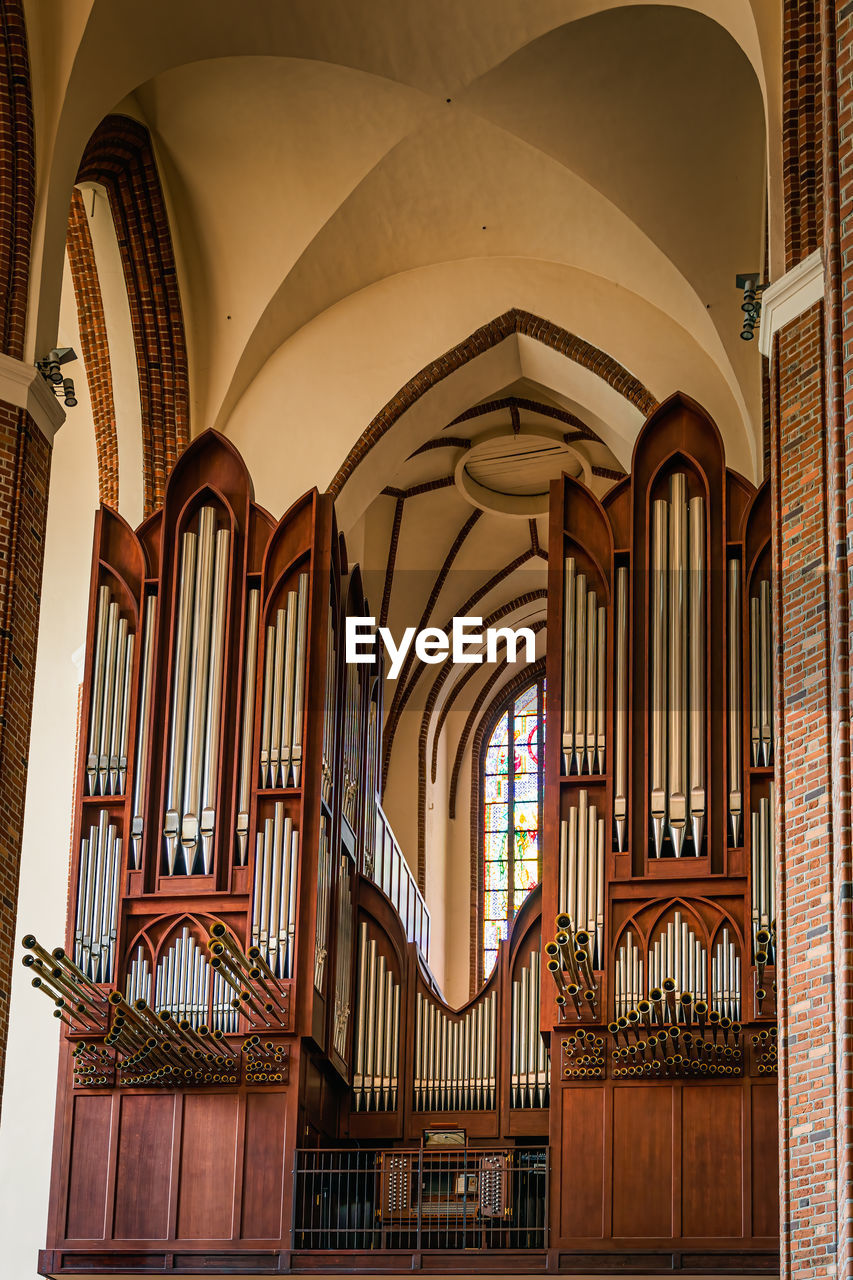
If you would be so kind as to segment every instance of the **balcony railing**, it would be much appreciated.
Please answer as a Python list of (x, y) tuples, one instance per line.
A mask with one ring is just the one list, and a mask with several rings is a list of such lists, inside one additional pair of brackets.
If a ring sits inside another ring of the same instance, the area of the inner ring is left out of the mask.
[(297, 1152), (294, 1189), (294, 1249), (330, 1251), (401, 1250), (542, 1250), (546, 1247), (547, 1181), (547, 1147), (476, 1149), (313, 1150)]
[(429, 962), (430, 926), (430, 913), (384, 812), (377, 802), (376, 809), (376, 832), (372, 863), (366, 863), (365, 872), (385, 893), (394, 905), (403, 923), (408, 939), (418, 945), (425, 960)]

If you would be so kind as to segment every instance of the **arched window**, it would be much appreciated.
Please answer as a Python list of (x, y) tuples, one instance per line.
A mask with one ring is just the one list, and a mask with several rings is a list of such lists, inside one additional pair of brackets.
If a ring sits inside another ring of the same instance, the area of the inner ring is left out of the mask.
[(529, 892), (541, 877), (541, 852), (540, 837), (544, 784), (545, 683), (541, 675), (507, 701), (499, 711), (491, 733), (485, 738), (480, 761), (482, 788), (482, 914), (480, 928), (483, 980), (489, 977), (495, 964), (499, 942), (507, 936), (510, 923)]

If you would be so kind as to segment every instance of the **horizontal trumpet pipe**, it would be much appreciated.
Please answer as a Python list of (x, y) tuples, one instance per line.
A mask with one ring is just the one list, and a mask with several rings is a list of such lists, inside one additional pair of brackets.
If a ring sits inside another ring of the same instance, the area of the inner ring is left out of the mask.
[(558, 991), (562, 995), (566, 995), (568, 990), (567, 985), (563, 976), (559, 961), (550, 958), (547, 963), (547, 970), (551, 973)]

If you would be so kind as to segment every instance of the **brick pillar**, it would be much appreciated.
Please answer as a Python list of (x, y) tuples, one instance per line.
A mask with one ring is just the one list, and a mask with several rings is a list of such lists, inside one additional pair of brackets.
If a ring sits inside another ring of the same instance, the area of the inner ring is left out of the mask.
[(850, 733), (851, 711), (850, 635), (851, 557), (853, 546), (853, 172), (853, 4), (823, 2), (822, 55), (825, 132), (823, 164), (827, 334), (826, 360), (827, 396), (827, 434), (830, 445), (831, 518), (828, 556), (839, 588), (830, 619), (834, 643), (832, 673), (835, 728), (833, 762), (840, 764), (834, 809), (833, 856), (833, 914), (834, 918), (837, 1147), (838, 1276), (853, 1275), (853, 1122), (851, 1118), (851, 1056), (853, 1052), (853, 849), (851, 842)]
[(21, 846), (40, 604), (49, 478), (53, 436), (65, 415), (35, 369), (0, 354), (0, 1090), (1, 1094), (8, 1029), (12, 958), (14, 952)]
[(837, 1234), (835, 1044), (832, 831), (832, 748), (830, 612), (832, 585), (827, 569), (827, 444), (824, 426), (824, 307), (820, 301), (778, 333), (774, 352), (772, 386), (771, 472), (773, 487), (774, 626), (777, 651), (776, 716), (777, 857), (778, 873), (777, 925), (781, 964), (777, 975), (781, 1052), (780, 1074), (781, 1270), (784, 1278), (833, 1277)]

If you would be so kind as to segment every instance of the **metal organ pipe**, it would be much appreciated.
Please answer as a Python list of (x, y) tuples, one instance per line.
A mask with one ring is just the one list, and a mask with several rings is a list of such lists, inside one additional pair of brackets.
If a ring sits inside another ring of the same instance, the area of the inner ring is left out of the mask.
[(706, 721), (705, 716), (705, 660), (704, 653), (706, 632), (704, 595), (705, 579), (705, 522), (704, 499), (695, 496), (688, 504), (690, 570), (687, 580), (689, 587), (689, 698), (690, 732), (689, 755), (690, 787), (689, 799), (694, 851), (698, 856), (702, 847), (706, 811), (705, 774)]
[(307, 651), (307, 635), (309, 575), (303, 571), (298, 578), (297, 589), (288, 591), (284, 608), (277, 609), (274, 623), (266, 626), (266, 634), (260, 754), (260, 787), (265, 788), (299, 786), (302, 766), (304, 703)]
[(768, 788), (768, 796), (759, 798), (757, 811), (752, 812), (751, 867), (751, 915), (754, 956), (763, 951), (766, 957), (765, 963), (776, 964), (776, 951), (775, 928), (776, 918), (775, 895), (775, 837), (774, 830), (775, 792), (774, 783), (770, 782)]
[[(628, 695), (629, 627), (629, 589), (628, 567), (619, 565), (616, 570), (616, 647), (615, 670), (615, 758), (614, 781), (614, 813), (617, 849), (622, 852), (626, 847), (628, 804), (628, 724), (629, 718)], [(602, 705), (606, 706), (606, 701), (602, 698)]]
[(651, 592), (651, 693), (652, 715), (650, 778), (650, 804), (653, 838), (652, 856), (661, 856), (667, 833), (674, 855), (680, 858), (689, 844), (697, 857), (702, 849), (706, 810), (705, 574), (705, 506), (703, 497), (687, 498), (687, 476), (677, 472), (670, 477), (670, 500), (656, 499), (652, 505)]
[(277, 801), (274, 807), (274, 817), (266, 819), (257, 837), (253, 887), (252, 922), (251, 935), (253, 947), (258, 947), (262, 958), (274, 978), (293, 978), (296, 919), (296, 899), (299, 835), (290, 817), (285, 815), (284, 801)]
[(107, 810), (100, 810), (97, 824), (90, 827), (88, 835), (81, 840), (74, 942), (74, 960), (84, 975), (93, 983), (108, 983), (113, 980), (117, 931), (121, 857), (121, 840)]
[(156, 1011), (168, 1010), (176, 1019), (187, 1021), (191, 1027), (196, 1028), (206, 1024), (210, 990), (210, 971), (206, 955), (185, 925), (180, 934), (160, 959), (157, 966), (154, 1005)]
[(741, 962), (735, 941), (730, 937), (728, 928), (724, 927), (714, 949), (712, 959), (711, 1006), (722, 1018), (739, 1019), (741, 1007)]
[(154, 595), (146, 597), (145, 606), (142, 660), (142, 673), (137, 728), (137, 743), (134, 767), (133, 814), (131, 825), (131, 869), (138, 869), (141, 864), (142, 841), (144, 832), (144, 797), (147, 774), (149, 730), (154, 666), (153, 659), (157, 611), (157, 599)]
[(660, 932), (650, 948), (649, 959), (649, 999), (657, 1010), (662, 998), (670, 1008), (677, 1020), (692, 1022), (695, 1001), (707, 999), (707, 953), (704, 945), (680, 911), (676, 910), (674, 916)]
[(323, 723), (322, 778), (321, 788), (323, 800), (328, 804), (331, 799), (333, 783), (333, 760), (335, 736), (336, 682), (336, 631), (334, 622), (335, 608), (334, 586), (330, 583), (326, 625), (326, 676)]
[(512, 983), (511, 1048), (510, 1052), (511, 1070), (511, 1106), (518, 1108), (541, 1108), (548, 1105), (549, 1077), (549, 1060), (539, 1028), (540, 955), (538, 950), (531, 950), (527, 965), (519, 969), (519, 978)]
[(564, 567), (563, 725), (562, 744), (564, 773), (601, 773), (605, 770), (606, 737), (606, 610), (585, 573), (578, 572), (575, 558), (567, 556)]
[(246, 625), (240, 753), (240, 772), (236, 829), (238, 866), (246, 865), (248, 849), (249, 811), (252, 765), (251, 761), (254, 720), (255, 686), (259, 617), (260, 591), (256, 587), (249, 592)]
[(627, 1017), (629, 1010), (636, 1008), (644, 994), (643, 972), (644, 966), (640, 949), (634, 939), (632, 930), (628, 929), (616, 953), (615, 964), (615, 989), (616, 993), (615, 1008), (616, 1017)]
[[(391, 1111), (397, 1108), (399, 1077), (400, 986), (385, 958), (378, 950), (377, 939), (370, 934), (367, 922), (363, 920), (359, 927), (358, 979), (356, 999), (355, 1057), (353, 1084), (356, 1111)], [(418, 992), (416, 1015), (416, 1061), (423, 1061), (423, 1027), (426, 1002)]]
[(212, 864), (224, 657), (224, 643), (230, 556), (230, 530), (216, 527), (217, 511), (211, 505), (199, 509), (197, 530), (186, 530), (181, 542), (175, 647), (165, 828), (166, 871), (171, 874), (211, 874)]
[(480, 998), (459, 1017), (438, 1006), (425, 994), (418, 990), (416, 997), (413, 1105), (417, 1112), (488, 1110), (496, 1106), (496, 1082), (497, 1000), (494, 991)]
[(742, 777), (742, 704), (741, 647), (740, 640), (741, 606), (740, 561), (732, 556), (727, 563), (728, 701), (727, 713), (728, 739), (729, 810), (733, 846), (739, 845), (743, 810)]
[(127, 619), (121, 616), (119, 603), (113, 597), (109, 587), (104, 585), (98, 589), (95, 630), (95, 650), (92, 672), (92, 687), (86, 774), (87, 792), (91, 795), (119, 795), (124, 793), (127, 769), (129, 708), (133, 663), (134, 635), (129, 632)]
[(594, 941), (592, 952), (592, 969), (603, 969), (604, 888), (606, 823), (595, 805), (590, 805), (588, 792), (584, 790), (579, 793), (577, 807), (571, 806), (567, 819), (561, 821), (558, 910), (569, 918), (569, 933), (577, 929), (586, 930)]
[(773, 655), (771, 586), (768, 579), (761, 579), (757, 584), (757, 593), (750, 598), (750, 708), (752, 763), (757, 766), (771, 764), (773, 759), (773, 709), (772, 705)]

